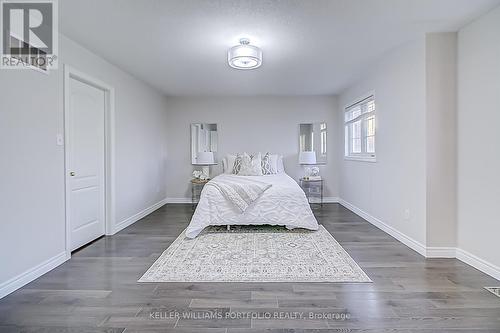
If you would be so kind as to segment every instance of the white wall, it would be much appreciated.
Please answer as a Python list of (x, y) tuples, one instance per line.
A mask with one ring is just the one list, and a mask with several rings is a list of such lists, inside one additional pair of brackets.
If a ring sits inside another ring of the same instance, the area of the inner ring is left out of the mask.
[[(67, 38), (60, 36), (60, 69), (47, 75), (30, 70), (5, 70), (0, 72), (0, 210), (2, 214), (0, 225), (0, 297), (43, 272), (47, 267), (56, 265), (65, 259), (64, 182), (64, 147), (56, 146), (56, 133), (63, 133), (63, 75), (62, 64), (68, 64), (115, 87), (116, 91), (116, 221), (116, 225), (166, 197), (166, 101), (163, 96), (123, 71), (98, 57)], [(38, 265), (43, 265), (30, 274), (26, 274)]]
[(458, 244), (460, 248), (496, 266), (500, 276), (500, 244), (498, 240), (500, 233), (500, 217), (498, 208), (500, 200), (500, 95), (500, 6), (486, 15), (460, 30), (458, 37), (458, 69), (459, 74), (458, 85)]
[(0, 77), (0, 256), (0, 298), (11, 290), (6, 282), (48, 260), (59, 257), (59, 261), (64, 260), (65, 240), (64, 217), (64, 167), (63, 148), (56, 145), (56, 133), (62, 133), (62, 112), (60, 108), (61, 88), (57, 73), (46, 75), (30, 70), (0, 70)]
[[(339, 196), (347, 205), (422, 254), (431, 257), (456, 257), (495, 277), (500, 279), (500, 247), (497, 240), (500, 229), (499, 216), (496, 207), (500, 201), (500, 151), (497, 146), (500, 140), (500, 47), (500, 6), (456, 33), (431, 33), (419, 40), (391, 51), (354, 85), (341, 94), (339, 112), (343, 113), (342, 107), (355, 101), (356, 97), (375, 90), (377, 110), (377, 163), (346, 161), (339, 155), (340, 174), (339, 183)], [(410, 208), (410, 220), (404, 219), (404, 211)]]
[[(342, 199), (362, 210), (366, 213), (422, 244), (426, 243), (426, 204), (425, 200), (426, 182), (425, 165), (426, 161), (425, 140), (425, 42), (423, 38), (391, 51), (369, 70), (359, 82), (341, 94), (339, 112), (343, 114), (343, 108), (355, 101), (361, 96), (371, 91), (375, 91), (377, 122), (376, 163), (344, 160), (340, 160), (339, 194)], [(405, 209), (410, 211), (410, 219), (405, 219)], [(342, 123), (338, 130), (343, 132)]]
[(166, 165), (167, 144), (166, 122), (166, 98), (161, 94), (130, 75), (98, 57), (64, 36), (62, 40), (63, 62), (72, 66), (111, 85), (115, 88), (116, 128), (115, 138), (116, 142), (116, 168), (115, 172), (116, 188), (116, 225), (140, 211), (166, 198), (166, 180), (167, 176)]
[[(167, 185), (168, 198), (180, 200), (191, 197), (189, 183), (193, 169), (190, 157), (190, 124), (195, 122), (218, 123), (219, 150), (218, 155), (223, 156), (228, 153), (232, 153), (245, 151), (250, 152), (276, 152), (284, 154), (285, 171), (296, 180), (303, 175), (303, 169), (298, 164), (298, 140), (299, 124), (323, 121), (327, 121), (328, 131), (328, 141), (327, 146), (328, 160), (327, 165), (319, 167), (322, 176), (325, 180), (325, 196), (336, 197), (338, 193), (337, 174), (335, 163), (338, 148), (335, 140), (337, 136), (337, 124), (336, 99), (332, 97), (272, 97), (197, 98), (175, 97), (168, 99), (168, 169), (171, 176)], [(218, 174), (222, 170), (220, 164), (212, 168), (213, 174)]]
[(456, 241), (456, 149), (456, 115), (457, 37), (457, 33), (434, 33), (426, 35), (426, 174), (427, 180), (426, 184), (427, 242), (427, 247), (456, 247)]

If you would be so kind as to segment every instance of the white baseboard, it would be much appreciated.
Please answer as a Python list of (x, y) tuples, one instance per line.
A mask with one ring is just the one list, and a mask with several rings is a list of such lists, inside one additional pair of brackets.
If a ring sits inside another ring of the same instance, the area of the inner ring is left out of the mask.
[[(343, 206), (352, 211), (374, 225), (392, 236), (417, 252), (428, 258), (455, 258), (493, 277), (500, 281), (500, 267), (486, 261), (462, 249), (450, 247), (426, 247), (417, 241), (407, 236), (355, 206), (342, 199), (333, 197), (324, 198), (324, 202), (338, 202)], [(2, 298), (55, 268), (69, 259), (70, 255), (65, 252), (62, 252), (57, 255), (22, 273), (7, 281), (0, 284), (0, 298)], [(116, 225), (114, 229), (114, 233), (119, 231), (146, 216), (167, 203), (191, 203), (191, 198), (166, 198)]]
[(339, 198), (337, 197), (324, 197), (323, 200), (324, 203), (339, 203)]
[(456, 258), (456, 256), (457, 248), (453, 247), (427, 247), (426, 249), (426, 253), (425, 257), (428, 258)]
[(0, 298), (2, 298), (27, 284), (46, 273), (60, 265), (69, 259), (70, 255), (65, 252), (62, 252), (57, 255), (24, 272), (7, 281), (0, 284)]
[(188, 197), (180, 197), (178, 198), (170, 197), (166, 199), (166, 203), (173, 204), (191, 204), (192, 202), (192, 198)]
[(486, 274), (491, 276), (500, 281), (500, 267), (495, 265), (480, 258), (462, 249), (456, 249), (456, 258), (465, 263), (481, 271)]
[(164, 199), (130, 217), (115, 225), (113, 229), (113, 233), (111, 234), (115, 234), (120, 231), (134, 223), (158, 209), (167, 203), (167, 199)]
[[(28, 283), (39, 277), (58, 266), (69, 259), (70, 259), (71, 255), (63, 252), (49, 259), (19, 275), (1, 284), (0, 285), (0, 298), (5, 296), (22, 287)], [(159, 202), (128, 218), (113, 227), (113, 234), (114, 234), (139, 220), (166, 204), (167, 199), (164, 199)]]
[(346, 201), (339, 197), (339, 203), (346, 208), (358, 215), (383, 231), (387, 233), (418, 253), (427, 258), (455, 258), (499, 280), (500, 280), (500, 267), (486, 261), (462, 249), (453, 247), (427, 247), (415, 240), (383, 222), (367, 213), (361, 209)]
[(419, 242), (390, 226), (378, 219), (372, 216), (366, 212), (350, 203), (340, 198), (339, 203), (346, 208), (350, 210), (383, 231), (387, 233), (410, 248), (422, 255), (426, 257), (426, 248), (423, 244)]

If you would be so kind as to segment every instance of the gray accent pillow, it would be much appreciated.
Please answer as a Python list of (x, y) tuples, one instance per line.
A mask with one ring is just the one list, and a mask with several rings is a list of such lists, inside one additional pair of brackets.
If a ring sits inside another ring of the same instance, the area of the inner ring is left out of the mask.
[(267, 152), (262, 159), (261, 164), (262, 170), (262, 174), (265, 175), (273, 174), (273, 171), (271, 165), (271, 161), (270, 154), (271, 153)]
[(242, 159), (243, 155), (238, 153), (234, 162), (232, 173), (234, 174), (238, 174), (239, 173), (241, 169)]

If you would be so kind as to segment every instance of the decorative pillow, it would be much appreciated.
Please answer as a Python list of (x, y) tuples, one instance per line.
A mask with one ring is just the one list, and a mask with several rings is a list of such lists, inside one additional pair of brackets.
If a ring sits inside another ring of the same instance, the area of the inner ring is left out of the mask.
[(283, 155), (278, 155), (277, 162), (277, 173), (283, 173), (285, 172), (284, 167), (283, 159)]
[(273, 173), (271, 162), (271, 156), (268, 151), (262, 159), (261, 165), (262, 167), (262, 173), (263, 175), (267, 175), (275, 173), (274, 171)]
[(227, 154), (225, 158), (223, 160), (223, 173), (228, 174), (232, 174), (233, 172), (236, 156), (237, 155)]
[(275, 154), (271, 154), (270, 157), (270, 161), (271, 173), (273, 174), (277, 174), (278, 172), (278, 159), (279, 155)]
[(262, 174), (262, 167), (261, 163), (262, 159), (261, 157), (261, 153), (259, 153), (251, 157), (251, 156), (246, 153), (245, 152), (242, 156), (241, 161), (241, 165), (240, 169), (237, 174), (243, 176), (261, 176)]
[(242, 161), (243, 155), (238, 153), (235, 158), (233, 165), (232, 172), (233, 174), (237, 174), (240, 172), (241, 168)]

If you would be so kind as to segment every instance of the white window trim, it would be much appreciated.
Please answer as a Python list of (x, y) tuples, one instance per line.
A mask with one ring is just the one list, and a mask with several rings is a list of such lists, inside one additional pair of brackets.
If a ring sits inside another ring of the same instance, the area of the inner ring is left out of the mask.
[[(344, 160), (349, 161), (376, 163), (377, 159), (376, 152), (377, 154), (377, 146), (375, 146), (375, 153), (363, 153), (352, 155), (346, 155), (344, 150)], [(344, 148), (346, 144), (345, 140), (346, 136), (345, 129), (346, 122), (345, 121), (345, 113), (348, 108), (372, 96), (376, 103), (376, 95), (374, 90), (360, 96), (344, 106), (343, 110), (344, 120), (344, 126), (343, 124), (344, 132)], [(376, 104), (376, 108), (373, 114), (375, 115), (375, 138), (377, 134), (377, 115), (378, 105)]]

